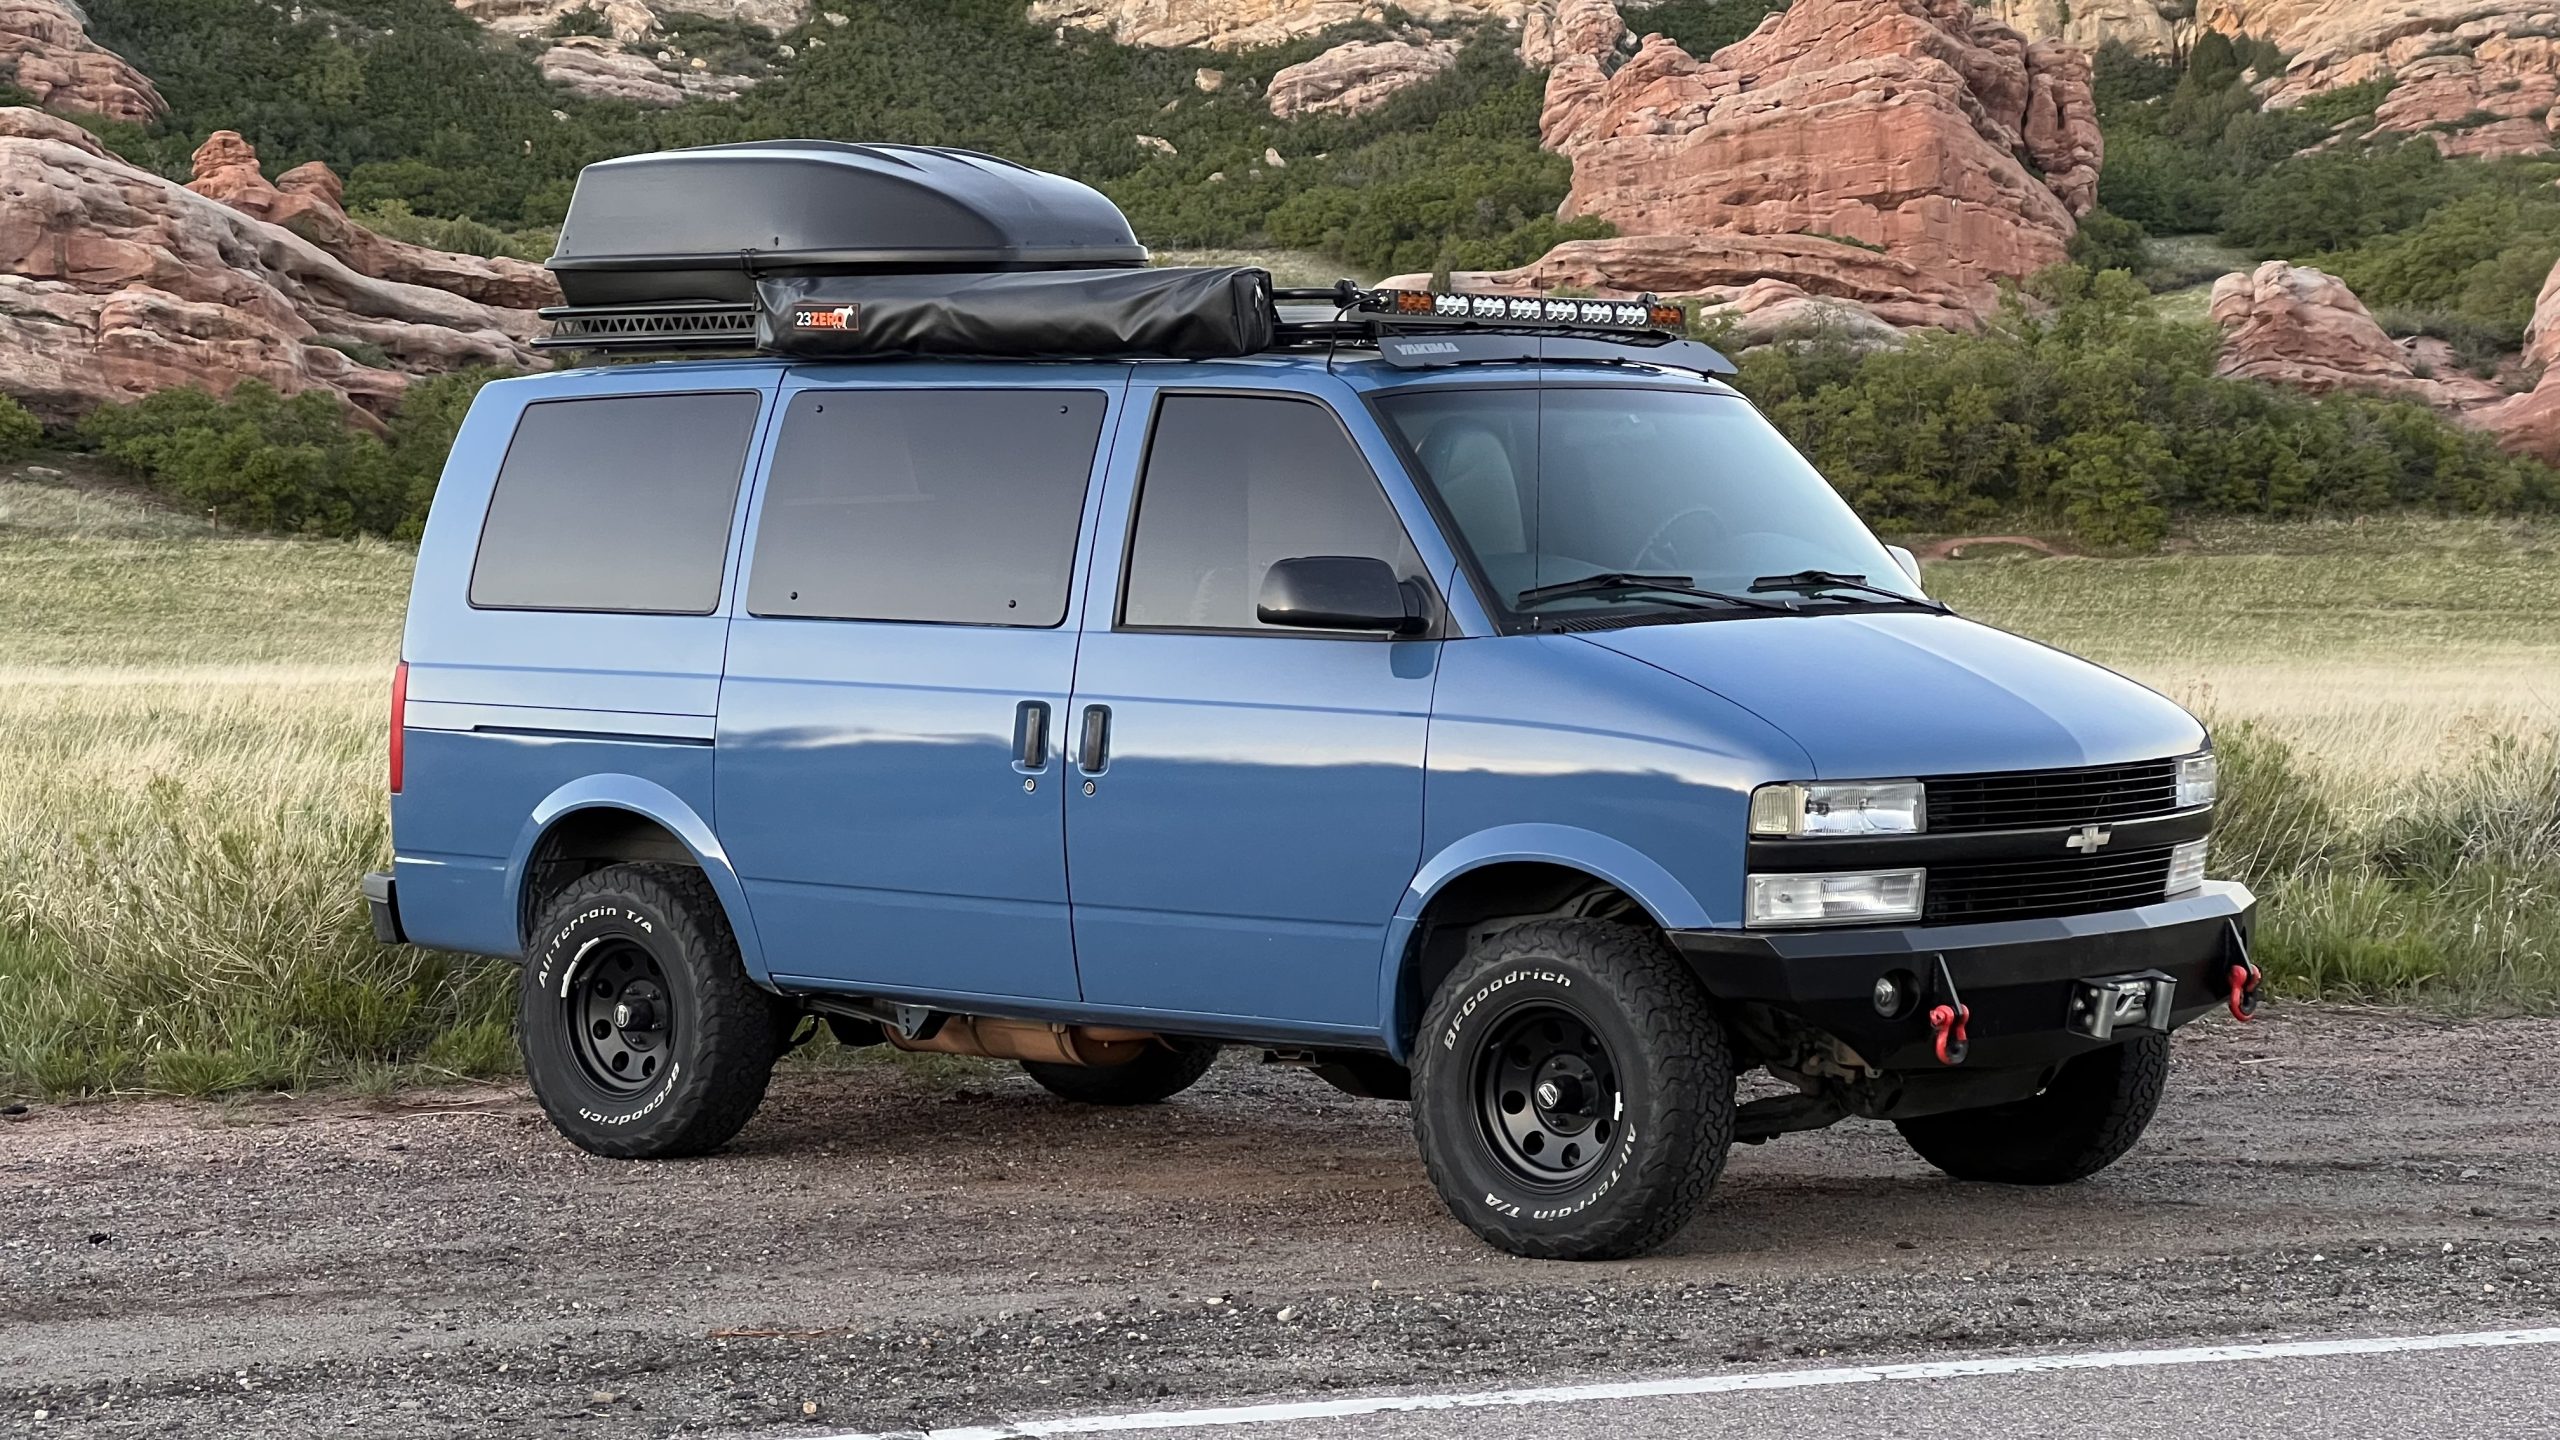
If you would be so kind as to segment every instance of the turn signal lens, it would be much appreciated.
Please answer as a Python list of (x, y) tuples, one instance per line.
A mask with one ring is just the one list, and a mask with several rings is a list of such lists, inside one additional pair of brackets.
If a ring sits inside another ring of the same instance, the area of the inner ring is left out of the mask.
[(1771, 927), (1869, 923), (1918, 919), (1921, 914), (1926, 871), (1914, 870), (1787, 875), (1751, 875), (1748, 880), (1745, 925)]
[(2207, 838), (2180, 843), (2172, 849), (2168, 876), (2164, 891), (2166, 896), (2177, 896), (2200, 888), (2206, 877), (2210, 843)]

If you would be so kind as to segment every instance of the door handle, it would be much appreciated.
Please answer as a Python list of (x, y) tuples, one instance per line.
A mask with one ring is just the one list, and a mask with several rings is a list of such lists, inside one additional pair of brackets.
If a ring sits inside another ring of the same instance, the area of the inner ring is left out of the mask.
[(1077, 765), (1086, 774), (1101, 774), (1108, 764), (1111, 711), (1107, 706), (1089, 705), (1083, 712)]
[(1048, 755), (1050, 708), (1046, 702), (1025, 700), (1017, 709), (1016, 740), (1016, 769), (1026, 773), (1037, 773), (1045, 770)]

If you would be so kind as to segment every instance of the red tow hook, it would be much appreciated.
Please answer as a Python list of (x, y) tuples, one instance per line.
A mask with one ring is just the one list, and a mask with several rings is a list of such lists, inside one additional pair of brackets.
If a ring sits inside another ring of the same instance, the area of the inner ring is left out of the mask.
[(1947, 1066), (1962, 1065), (1969, 1052), (1969, 1007), (1961, 999), (1944, 956), (1937, 956), (1938, 975), (1945, 999), (1928, 1012), (1927, 1020), (1933, 1035), (1935, 1055), (1940, 1064)]
[(1941, 1004), (1932, 1008), (1927, 1019), (1933, 1032), (1936, 1058), (1942, 1065), (1953, 1066), (1962, 1064), (1968, 1052), (1968, 1037), (1969, 1007), (1959, 1004)]
[(2229, 967), (2227, 1003), (2232, 1017), (2240, 1023), (2252, 1023), (2260, 1007), (2263, 974), (2250, 956), (2246, 937), (2235, 920), (2227, 921), (2229, 934), (2239, 960)]

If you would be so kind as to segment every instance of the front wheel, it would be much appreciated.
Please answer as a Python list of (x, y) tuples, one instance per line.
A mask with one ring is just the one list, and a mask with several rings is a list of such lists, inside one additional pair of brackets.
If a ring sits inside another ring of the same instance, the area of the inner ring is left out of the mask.
[(578, 1147), (613, 1158), (665, 1158), (706, 1153), (730, 1140), (756, 1111), (797, 1014), (791, 1005), (750, 982), (717, 897), (699, 870), (669, 865), (614, 865), (579, 879), (545, 907), (521, 981), (519, 1037), (531, 1089), (556, 1128)]
[(2134, 1146), (2155, 1114), (2165, 1086), (2169, 1039), (2156, 1031), (2070, 1060), (2041, 1092), (2022, 1101), (1898, 1122), (1898, 1129), (1914, 1151), (1934, 1167), (1957, 1179), (2023, 1185), (2055, 1185), (2081, 1180), (2115, 1162)]
[(1536, 922), (1478, 941), (1428, 1006), (1415, 1050), (1413, 1121), (1425, 1166), (1452, 1213), (1487, 1242), (1512, 1253), (1537, 1258), (1589, 1260), (1628, 1257), (1658, 1247), (1690, 1223), (1718, 1177), (1730, 1145), (1734, 1120), (1734, 1066), (1725, 1033), (1699, 984), (1657, 936), (1634, 927), (1597, 922)]

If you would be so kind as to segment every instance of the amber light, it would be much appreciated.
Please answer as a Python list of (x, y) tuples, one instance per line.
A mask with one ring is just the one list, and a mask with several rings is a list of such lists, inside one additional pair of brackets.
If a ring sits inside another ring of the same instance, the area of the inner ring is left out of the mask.
[(388, 746), (388, 787), (390, 793), (396, 795), (402, 793), (405, 776), (405, 720), (409, 673), (408, 663), (404, 659), (396, 665), (391, 692), (391, 709)]
[(1650, 323), (1658, 327), (1677, 329), (1686, 328), (1686, 315), (1682, 307), (1670, 304), (1655, 304), (1649, 308)]

